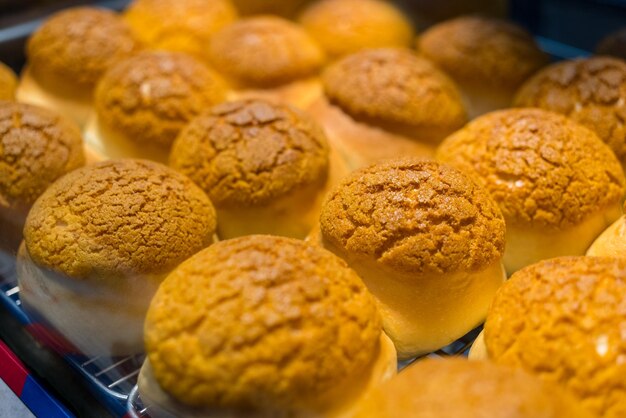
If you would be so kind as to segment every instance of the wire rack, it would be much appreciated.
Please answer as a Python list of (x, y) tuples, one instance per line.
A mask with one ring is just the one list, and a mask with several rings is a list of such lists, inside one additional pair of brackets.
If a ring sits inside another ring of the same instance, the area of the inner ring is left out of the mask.
[[(149, 418), (149, 408), (142, 403), (136, 386), (138, 374), (145, 357), (142, 353), (132, 356), (115, 358), (103, 356), (91, 358), (79, 355), (68, 355), (64, 356), (68, 363), (84, 377), (88, 385), (104, 403), (121, 416), (126, 413), (133, 418)], [(0, 251), (0, 286), (5, 304), (8, 302), (14, 313), (23, 323), (28, 323), (28, 319), (20, 307), (19, 290), (16, 277), (14, 260)], [(449, 345), (430, 354), (398, 363), (398, 369), (401, 370), (421, 358), (426, 357), (439, 357), (462, 356), (466, 355), (471, 345), (482, 329), (482, 325)]]

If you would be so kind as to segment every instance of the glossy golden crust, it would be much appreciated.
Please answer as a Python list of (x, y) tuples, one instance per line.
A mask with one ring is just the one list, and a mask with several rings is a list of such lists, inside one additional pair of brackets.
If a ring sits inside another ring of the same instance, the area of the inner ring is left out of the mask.
[(626, 160), (626, 62), (615, 58), (603, 57), (593, 57), (591, 58), (560, 62), (547, 67), (523, 85), (517, 94), (514, 103), (517, 106), (542, 108), (563, 114), (595, 131), (605, 143), (609, 145), (624, 165)]
[(170, 156), (170, 165), (188, 176), (206, 192), (218, 207), (260, 205), (314, 183), (319, 183), (321, 189), (327, 177), (329, 162), (329, 150), (324, 133), (308, 116), (295, 108), (259, 100), (248, 100), (221, 104), (193, 120), (180, 134), (172, 149)]
[(17, 86), (17, 78), (15, 74), (11, 69), (1, 62), (0, 63), (0, 100), (14, 100)]
[(211, 36), (225, 26), (237, 20), (237, 11), (230, 0), (134, 0), (124, 14), (124, 18), (134, 31), (136, 37), (152, 48), (190, 53), (197, 56), (206, 57), (207, 53), (207, 46)]
[(78, 127), (50, 111), (30, 105), (4, 101), (0, 101), (0, 218), (2, 210), (27, 210), (42, 193), (57, 179), (66, 173), (85, 164), (82, 139)]
[(447, 21), (434, 26), (422, 34), (418, 40), (418, 50), (425, 57), (435, 63), (453, 78), (461, 82), (515, 89), (536, 71), (548, 62), (548, 56), (541, 51), (529, 33), (517, 25), (497, 19), (474, 16), (466, 16)]
[(497, 111), (476, 119), (448, 138), (438, 147), (437, 158), (475, 176), (476, 181), (488, 190), (499, 205), (507, 221), (542, 227), (564, 228), (579, 224), (612, 205), (617, 205), (624, 193), (624, 176), (621, 166), (610, 149), (590, 130), (561, 115), (543, 110), (527, 108)]
[(48, 72), (70, 84), (85, 88), (93, 88), (100, 77), (115, 63), (137, 52), (139, 47), (129, 28), (114, 12), (103, 9), (87, 7), (78, 7), (62, 11), (49, 18), (30, 38), (27, 45), (27, 55), (30, 68), (36, 77), (45, 77)]
[(373, 391), (361, 404), (354, 418), (454, 418), (458, 417), (469, 418), (501, 417), (512, 418), (593, 418), (590, 413), (582, 409), (573, 397), (556, 385), (542, 381), (523, 371), (482, 361), (471, 361), (455, 358), (446, 359), (427, 359), (410, 366), (396, 377)]
[(131, 280), (137, 275), (166, 273), (187, 258), (212, 242), (216, 226), (215, 212), (208, 197), (186, 177), (162, 165), (142, 160), (123, 159), (102, 162), (73, 171), (56, 182), (37, 200), (28, 216), (24, 232), (27, 249), (37, 265), (57, 271), (72, 279), (103, 280)]
[(303, 12), (299, 19), (300, 24), (315, 38), (330, 57), (340, 57), (367, 48), (396, 47), (409, 47), (413, 41), (414, 31), (407, 17), (398, 9), (388, 2), (377, 0), (322, 0), (314, 3)]
[(194, 117), (209, 107), (223, 101), (226, 96), (226, 88), (219, 76), (201, 62), (185, 54), (170, 52), (144, 52), (119, 63), (106, 73), (96, 88), (95, 105), (98, 116), (107, 125), (114, 128), (134, 141), (156, 144), (166, 147), (170, 146), (182, 128)]
[(267, 236), (254, 235), (220, 242), (201, 252), (180, 266), (163, 282), (151, 304), (146, 321), (146, 349), (157, 380), (165, 391), (187, 405), (212, 407), (290, 410), (309, 407), (319, 407), (320, 397), (340, 388), (350, 377), (365, 370), (378, 354), (381, 323), (373, 299), (357, 276), (343, 261), (327, 251), (295, 239)]
[(449, 79), (427, 61), (416, 56), (408, 50), (387, 48), (366, 50), (348, 56), (328, 67), (323, 76), (324, 89), (327, 97), (351, 115), (388, 123), (401, 124), (414, 127), (439, 127), (453, 129), (460, 127), (466, 120), (466, 114), (457, 89)]
[(489, 357), (498, 363), (521, 367), (550, 381), (556, 381), (564, 385), (579, 398), (588, 409), (606, 418), (623, 417), (626, 412), (626, 388), (624, 378), (626, 374), (626, 341), (623, 334), (626, 329), (626, 261), (620, 259), (587, 257), (563, 257), (540, 262), (515, 273), (498, 291), (490, 309), (485, 327), (485, 343)]
[(320, 224), (323, 237), (334, 245), (351, 254), (374, 259), (380, 263), (405, 273), (479, 271), (497, 261), (503, 255), (505, 226), (502, 216), (495, 202), (481, 189), (456, 169), (431, 161), (408, 159), (381, 163), (356, 171), (328, 195), (322, 209)]
[(323, 63), (323, 53), (315, 41), (302, 29), (289, 21), (274, 16), (260, 16), (245, 19), (228, 26), (213, 36), (210, 45), (210, 55), (213, 66), (234, 82), (246, 87), (261, 87), (278, 85), (314, 75)]

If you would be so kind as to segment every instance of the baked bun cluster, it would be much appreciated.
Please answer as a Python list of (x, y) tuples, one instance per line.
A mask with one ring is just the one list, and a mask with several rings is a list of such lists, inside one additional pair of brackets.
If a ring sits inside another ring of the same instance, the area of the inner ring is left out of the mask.
[[(22, 305), (37, 328), (61, 337), (63, 353), (110, 357), (148, 354), (138, 377), (138, 391), (151, 417), (306, 418), (426, 417), (609, 418), (626, 417), (626, 217), (622, 210), (626, 184), (626, 61), (601, 55), (550, 64), (529, 32), (512, 23), (490, 17), (464, 16), (430, 25), (418, 34), (412, 20), (470, 8), (469, 2), (421, 2), (415, 17), (398, 3), (381, 0), (133, 0), (122, 13), (91, 7), (73, 7), (47, 18), (27, 42), (27, 63), (19, 78), (0, 64), (0, 250), (15, 256)], [(472, 360), (423, 360), (424, 356), (465, 350), (485, 320), (484, 331), (471, 348)], [(502, 11), (503, 0), (489, 0), (484, 6)]]
[(395, 350), (382, 331), (380, 317), (374, 300), (357, 275), (342, 260), (325, 250), (294, 239), (257, 235), (251, 235), (217, 243), (183, 263), (166, 278), (152, 301), (147, 315), (145, 330), (147, 357), (139, 378), (139, 392), (152, 406), (149, 412), (156, 417), (237, 416), (263, 417), (276, 416), (305, 417), (315, 416), (334, 417), (345, 416), (371, 387), (393, 376), (396, 370)]
[(90, 7), (78, 7), (61, 11), (47, 19), (33, 34), (28, 40), (26, 52), (28, 62), (20, 80), (17, 92), (17, 100), (48, 108), (78, 123), (81, 127), (85, 124), (92, 107), (93, 92), (99, 79), (107, 69), (120, 60), (129, 57), (140, 49), (141, 45), (134, 36), (129, 26), (117, 15), (109, 10)]
[(28, 215), (24, 229), (24, 243), (18, 255), (18, 279), (23, 307), (43, 318), (79, 351), (88, 355), (128, 355), (142, 351), (143, 320), (149, 303), (159, 284), (170, 271), (187, 258), (213, 242), (215, 238), (216, 214), (208, 196), (188, 178), (163, 165), (143, 160), (122, 159), (102, 162), (72, 171), (50, 186), (37, 200)]

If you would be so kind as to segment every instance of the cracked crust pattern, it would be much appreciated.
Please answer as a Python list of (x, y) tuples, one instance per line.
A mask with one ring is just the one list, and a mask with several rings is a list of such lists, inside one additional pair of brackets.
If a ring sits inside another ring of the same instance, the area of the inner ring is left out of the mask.
[(320, 218), (321, 230), (324, 238), (346, 252), (373, 259), (396, 270), (407, 273), (473, 271), (479, 271), (501, 258), (503, 254), (505, 227), (503, 218), (496, 204), (485, 191), (477, 186), (467, 177), (457, 170), (435, 162), (409, 159), (382, 163), (357, 171), (326, 197)]
[(498, 363), (521, 367), (547, 380), (562, 383), (580, 399), (587, 408), (605, 418), (625, 417), (626, 410), (626, 261), (618, 259), (587, 257), (561, 257), (532, 265), (514, 274), (497, 292), (489, 312), (485, 327), (485, 343), (489, 357)]
[(146, 349), (157, 380), (163, 389), (187, 405), (262, 410), (289, 410), (316, 406), (330, 392), (336, 391), (352, 377), (366, 369), (378, 354), (381, 323), (374, 301), (356, 274), (343, 261), (326, 250), (289, 238), (253, 235), (217, 243), (188, 260), (171, 273), (161, 285), (148, 310), (145, 331)]
[(414, 31), (408, 19), (403, 13), (390, 3), (378, 0), (323, 0), (314, 3), (305, 10), (299, 19), (300, 24), (318, 41), (330, 57), (340, 57), (367, 48), (398, 47), (410, 47), (414, 35)]
[(538, 107), (563, 114), (595, 131), (605, 143), (609, 145), (623, 164), (626, 164), (626, 62), (615, 58), (603, 57), (593, 57), (591, 58), (560, 62), (547, 67), (522, 86), (514, 101), (515, 106), (526, 107)]
[(548, 62), (548, 57), (539, 48), (529, 33), (517, 25), (497, 19), (474, 16), (469, 16), (446, 21), (434, 26), (422, 34), (418, 40), (418, 49), (421, 54), (436, 64), (453, 78), (461, 82), (484, 84), (515, 89), (529, 77)]
[(325, 136), (320, 128), (303, 113), (294, 108), (259, 100), (248, 100), (221, 104), (198, 117), (182, 131), (174, 145), (170, 157), (170, 165), (188, 176), (206, 192), (218, 207), (264, 204), (304, 186), (317, 182), (322, 186), (327, 176), (329, 160), (329, 151)]
[(124, 13), (124, 18), (134, 32), (136, 37), (146, 44), (154, 48), (159, 49), (186, 52), (201, 57), (207, 57), (207, 45), (213, 34), (237, 19), (237, 12), (230, 0), (134, 0)]
[(348, 113), (356, 117), (364, 117), (388, 123), (397, 123), (415, 127), (430, 127), (456, 129), (466, 122), (466, 114), (459, 94), (453, 83), (429, 62), (416, 56), (408, 50), (388, 48), (366, 50), (350, 55), (328, 67), (323, 76), (324, 89), (327, 97)]
[(27, 54), (30, 67), (35, 74), (51, 73), (70, 83), (87, 88), (93, 88), (100, 77), (115, 63), (137, 52), (139, 47), (129, 28), (114, 12), (103, 9), (84, 7), (77, 7), (57, 13), (47, 20), (30, 38), (27, 45)]
[(16, 76), (14, 72), (8, 67), (1, 62), (0, 63), (0, 100), (14, 100), (18, 81)]
[(85, 161), (82, 139), (78, 128), (68, 121), (48, 110), (25, 104), (0, 101), (0, 211), (4, 209), (15, 210), (25, 210), (57, 179), (68, 172), (84, 165)]
[(209, 107), (223, 101), (226, 96), (226, 88), (219, 76), (201, 62), (185, 54), (170, 52), (144, 52), (119, 63), (106, 73), (96, 88), (95, 105), (99, 118), (134, 141), (157, 144), (169, 148), (180, 131), (189, 121)]
[(530, 108), (505, 110), (490, 113), (471, 122), (462, 129), (445, 140), (437, 150), (437, 159), (473, 175), (477, 182), (487, 189), (499, 205), (507, 221), (544, 226), (563, 228), (579, 224), (590, 216), (618, 203), (624, 192), (624, 176), (621, 166), (610, 149), (590, 130), (561, 115), (543, 110)]
[(37, 200), (28, 216), (24, 232), (26, 245), (30, 255), (37, 265), (57, 271), (72, 279), (83, 280), (130, 280), (137, 275), (166, 273), (190, 256), (211, 243), (216, 227), (215, 211), (208, 197), (185, 176), (159, 164), (141, 160), (126, 159), (106, 161), (71, 172), (56, 182)]
[(313, 39), (302, 29), (289, 21), (274, 16), (260, 16), (242, 20), (226, 27), (212, 38), (210, 45), (210, 54), (213, 65), (234, 82), (244, 86), (255, 87), (273, 86), (287, 83), (314, 75), (318, 71), (324, 60), (323, 52)]
[(573, 397), (555, 384), (543, 381), (521, 370), (497, 365), (490, 362), (476, 361), (454, 358), (445, 359), (425, 359), (409, 367), (393, 379), (373, 391), (362, 403), (354, 418), (395, 418), (399, 417), (422, 418), (462, 417), (469, 418), (501, 417), (512, 418), (593, 418), (591, 414), (583, 409)]

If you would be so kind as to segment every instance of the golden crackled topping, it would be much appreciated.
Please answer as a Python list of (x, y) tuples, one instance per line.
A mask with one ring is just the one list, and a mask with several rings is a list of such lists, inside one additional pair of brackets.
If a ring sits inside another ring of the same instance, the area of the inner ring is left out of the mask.
[(57, 271), (72, 279), (111, 280), (116, 279), (131, 279), (137, 275), (166, 273), (187, 258), (212, 242), (216, 226), (215, 210), (207, 196), (188, 178), (163, 165), (142, 160), (122, 159), (103, 162), (76, 170), (58, 180), (37, 200), (28, 216), (24, 231), (26, 246), (32, 259), (41, 267)]
[(316, 39), (330, 57), (340, 57), (367, 48), (396, 47), (409, 47), (413, 39), (414, 31), (407, 17), (398, 9), (388, 2), (377, 0), (322, 0), (314, 3), (305, 10), (299, 19), (300, 24)]
[(320, 224), (323, 238), (347, 253), (375, 260), (382, 264), (405, 273), (478, 271), (497, 261), (503, 255), (505, 226), (501, 213), (496, 204), (485, 191), (456, 169), (435, 162), (412, 159), (405, 159), (381, 163), (356, 171), (328, 195), (322, 209)]
[(591, 57), (591, 58), (560, 62), (547, 67), (523, 85), (517, 94), (514, 104), (521, 107), (538, 107), (563, 114), (595, 131), (605, 143), (609, 145), (623, 164), (626, 164), (626, 62), (615, 58), (605, 57)]
[(30, 38), (27, 45), (27, 54), (29, 65), (35, 75), (44, 76), (49, 73), (72, 84), (91, 89), (108, 68), (118, 61), (127, 57), (138, 51), (139, 47), (129, 28), (118, 15), (109, 10), (87, 7), (76, 7), (59, 12), (50, 17)]
[(14, 100), (18, 81), (16, 76), (14, 72), (7, 66), (0, 61), (0, 100)]
[(210, 45), (210, 56), (215, 68), (234, 82), (245, 87), (265, 87), (284, 84), (314, 75), (323, 63), (324, 59), (322, 50), (304, 30), (287, 20), (271, 16), (260, 16), (241, 20), (225, 28), (213, 36)]
[(225, 26), (237, 20), (237, 11), (230, 0), (134, 0), (124, 13), (124, 19), (132, 28), (136, 37), (152, 48), (184, 52), (203, 57), (207, 56), (207, 46), (211, 36)]
[(157, 381), (162, 388), (179, 401), (187, 405), (252, 410), (291, 411), (308, 407), (319, 408), (320, 399), (340, 388), (372, 364), (378, 354), (381, 323), (373, 298), (367, 291), (360, 279), (343, 261), (326, 250), (289, 238), (254, 235), (220, 242), (199, 253), (175, 269), (163, 282), (151, 303), (146, 319), (145, 334), (146, 350)]
[(48, 110), (26, 104), (0, 101), (0, 209), (23, 210), (29, 208), (40, 195), (57, 179), (68, 172), (84, 165), (85, 161), (82, 138), (79, 129), (69, 121)]
[(416, 56), (408, 50), (387, 48), (365, 50), (348, 56), (328, 67), (323, 76), (324, 89), (327, 97), (353, 116), (416, 127), (442, 127), (455, 129), (463, 125), (467, 119), (459, 93), (453, 83), (429, 62)]
[(307, 115), (293, 107), (276, 104), (261, 100), (247, 100), (221, 104), (196, 118), (182, 131), (174, 145), (170, 157), (170, 165), (188, 176), (206, 192), (218, 207), (264, 204), (276, 198), (284, 196), (301, 187), (316, 183), (322, 187), (327, 177), (329, 158), (329, 150), (324, 133)]
[(490, 113), (474, 120), (444, 141), (437, 150), (437, 159), (450, 164), (474, 176), (475, 180), (484, 187), (498, 203), (507, 221), (560, 228), (576, 225), (612, 205), (617, 205), (624, 193), (624, 175), (620, 164), (611, 150), (590, 130), (561, 115), (543, 110), (529, 108), (504, 110)]
[(565, 386), (580, 399), (585, 407), (605, 418), (623, 417), (626, 412), (626, 337), (626, 261), (620, 259), (588, 257), (563, 257), (539, 262), (515, 273), (498, 291), (492, 303), (485, 326), (485, 343), (489, 357), (496, 362), (523, 368), (549, 381), (555, 381)]
[(418, 41), (418, 50), (422, 55), (436, 64), (453, 78), (461, 82), (484, 84), (515, 89), (536, 71), (548, 62), (548, 56), (541, 51), (529, 33), (517, 25), (497, 19), (474, 16), (466, 16), (443, 22), (432, 27), (421, 35)]
[(452, 417), (475, 418), (495, 417), (518, 418), (592, 418), (593, 415), (581, 408), (576, 399), (555, 384), (543, 381), (521, 370), (502, 366), (484, 361), (469, 361), (457, 358), (427, 359), (420, 361), (404, 370), (393, 379), (373, 390), (360, 405), (354, 418), (395, 418), (399, 417), (422, 418), (448, 418)]
[(201, 62), (186, 54), (170, 52), (144, 52), (121, 62), (114, 66), (101, 80), (96, 90), (95, 105), (98, 116), (107, 125), (126, 135), (129, 139), (139, 142), (158, 144), (169, 148), (180, 131), (188, 122), (207, 108), (223, 101), (226, 95), (226, 88), (219, 76)]

